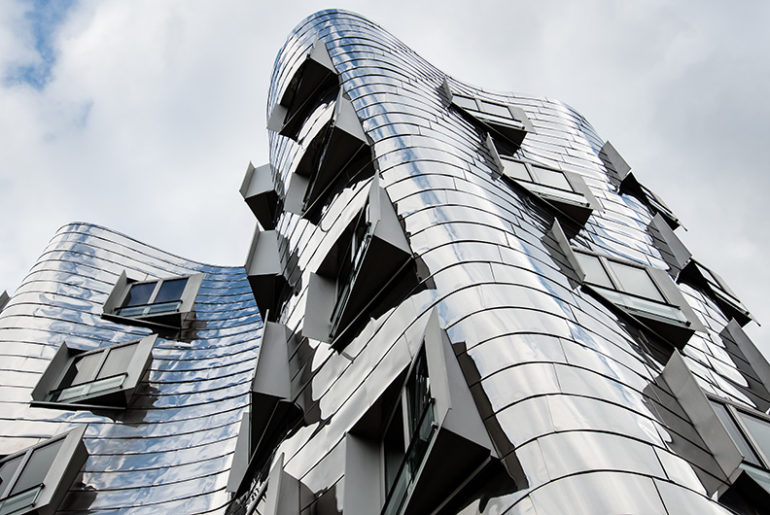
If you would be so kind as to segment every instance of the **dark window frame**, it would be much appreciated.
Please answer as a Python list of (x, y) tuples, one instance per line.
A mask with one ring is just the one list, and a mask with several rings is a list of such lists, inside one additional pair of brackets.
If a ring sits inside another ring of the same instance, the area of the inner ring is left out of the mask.
[[(62, 343), (32, 392), (32, 405), (44, 407), (82, 409), (122, 409), (129, 403), (133, 393), (150, 364), (152, 357), (152, 350), (158, 335), (152, 334), (140, 339), (85, 351), (68, 347), (66, 343)], [(136, 346), (129, 360), (123, 363), (122, 372), (102, 379), (97, 378), (112, 351), (128, 346)], [(88, 356), (97, 356), (102, 353), (98, 365), (92, 372), (94, 380), (76, 385), (63, 386), (64, 381), (73, 380), (70, 376), (79, 361)], [(108, 389), (89, 391), (81, 395), (63, 399), (59, 396), (54, 399), (53, 394), (88, 384), (93, 385), (99, 381), (123, 375), (123, 379), (120, 384)]]
[[(33, 512), (38, 513), (53, 513), (66, 494), (71, 484), (83, 465), (88, 455), (82, 440), (87, 426), (82, 425), (65, 433), (56, 436), (0, 459), (0, 470), (6, 465), (20, 458), (20, 462), (11, 469), (10, 481), (5, 484), (0, 483), (0, 513), (17, 514)], [(13, 492), (29, 465), (34, 453), (50, 445), (59, 445), (48, 467), (35, 471), (42, 475), (34, 485), (19, 492)], [(16, 500), (31, 492), (35, 494), (27, 504), (17, 505), (12, 511), (5, 511), (8, 501), (15, 498)]]

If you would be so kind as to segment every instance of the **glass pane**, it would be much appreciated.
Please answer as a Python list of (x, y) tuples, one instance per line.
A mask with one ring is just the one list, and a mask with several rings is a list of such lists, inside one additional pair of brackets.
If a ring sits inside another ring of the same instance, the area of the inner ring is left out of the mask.
[(710, 401), (712, 406), (721, 422), (741, 452), (748, 463), (761, 466), (758, 458), (743, 435), (725, 406), (719, 402)]
[(139, 283), (131, 285), (126, 299), (122, 306), (134, 306), (148, 304), (150, 297), (156, 286), (157, 282), (149, 282), (147, 283)]
[(613, 261), (608, 261), (617, 278), (620, 282), (620, 290), (636, 295), (660, 302), (666, 302), (653, 282), (646, 269), (636, 267)]
[[(64, 381), (59, 387), (73, 386), (92, 381), (96, 378), (97, 373), (97, 369), (103, 357), (103, 351), (85, 354), (77, 358), (71, 367), (74, 369), (74, 375), (71, 380)], [(72, 369), (68, 375), (72, 374)]]
[(424, 350), (422, 350), (418, 357), (407, 384), (407, 397), (409, 406), (409, 433), (413, 435), (419, 425), (422, 418), (423, 414), (430, 404), (431, 400), (430, 383), (428, 375), (427, 364)]
[(462, 96), (457, 95), (453, 95), (452, 102), (458, 106), (463, 108), (472, 110), (477, 112), (478, 108), (474, 99)]
[(28, 507), (33, 503), (34, 503), (43, 487), (41, 486), (37, 486), (31, 489), (12, 496), (3, 501), (0, 507), (0, 515), (20, 514), (22, 509)]
[(130, 363), (137, 347), (138, 343), (118, 347), (114, 347), (110, 349), (105, 362), (98, 374), (96, 378), (100, 379), (120, 374), (125, 373), (129, 363)]
[(148, 308), (144, 305), (141, 306), (120, 308), (117, 312), (118, 315), (126, 317), (131, 317), (144, 315), (147, 309)]
[(18, 493), (36, 486), (42, 484), (51, 465), (54, 461), (64, 439), (61, 438), (53, 442), (47, 444), (32, 451), (32, 455), (23, 470), (12, 491), (12, 495)]
[(529, 190), (542, 198), (562, 203), (566, 203), (585, 206), (588, 207), (588, 202), (582, 195), (561, 189), (553, 188), (548, 186), (544, 186), (534, 183), (527, 183), (522, 185)]
[(502, 160), (504, 167), (503, 173), (508, 177), (513, 179), (520, 180), (527, 182), (531, 182), (532, 180), (529, 175), (525, 165), (519, 162), (507, 160)]
[(532, 166), (532, 171), (535, 182), (544, 185), (571, 191), (573, 190), (563, 173), (542, 168), (536, 166)]
[(90, 383), (86, 383), (81, 385), (73, 387), (66, 388), (61, 390), (58, 394), (53, 396), (52, 400), (62, 402), (81, 397), (87, 395), (90, 388)]
[(494, 115), (499, 116), (506, 118), (512, 118), (511, 112), (506, 106), (481, 100), (480, 102), (482, 110), (487, 113)]
[(16, 457), (3, 462), (0, 466), (0, 496), (7, 487), (9, 482), (12, 478), (23, 458), (25, 454), (23, 454)]
[(623, 307), (632, 313), (652, 319), (660, 318), (667, 322), (676, 322), (686, 324), (687, 320), (683, 313), (676, 307), (652, 301), (637, 297), (624, 293), (599, 287), (595, 287), (600, 293), (613, 303)]
[(181, 301), (170, 301), (172, 302), (156, 303), (151, 304), (147, 307), (143, 314), (156, 314), (169, 313), (177, 311), (181, 305)]
[(770, 423), (766, 421), (753, 416), (740, 410), (736, 410), (741, 421), (746, 428), (761, 452), (770, 460)]
[(187, 278), (183, 278), (177, 279), (163, 281), (156, 297), (153, 302), (158, 303), (181, 300), (182, 294), (187, 283)]
[(589, 283), (598, 285), (610, 288), (614, 288), (598, 257), (591, 255), (575, 252), (576, 257), (581, 267), (586, 275), (585, 281)]
[(383, 444), (383, 448), (386, 484), (386, 492), (390, 491), (397, 476), (399, 467), (405, 454), (406, 446), (404, 440), (402, 410), (402, 405), (400, 400), (395, 408), (394, 415), (384, 436)]

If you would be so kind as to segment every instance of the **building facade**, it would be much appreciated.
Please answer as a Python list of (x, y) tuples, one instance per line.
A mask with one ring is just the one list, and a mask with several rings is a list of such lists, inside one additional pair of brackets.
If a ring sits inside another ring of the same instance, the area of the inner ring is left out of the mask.
[(551, 99), (492, 93), (465, 85), (436, 69), (380, 27), (353, 13), (335, 10), (316, 13), (296, 27), (275, 60), (267, 111), (270, 163), (248, 168), (240, 191), (258, 221), (245, 267), (215, 267), (183, 260), (97, 226), (75, 224), (62, 228), (0, 315), (3, 346), (0, 427), (0, 512), (223, 512), (236, 514), (427, 513), (762, 513), (768, 499), (770, 455), (770, 367), (742, 329), (752, 317), (723, 280), (677, 238), (678, 217), (644, 184), (644, 171), (637, 171), (572, 108)]

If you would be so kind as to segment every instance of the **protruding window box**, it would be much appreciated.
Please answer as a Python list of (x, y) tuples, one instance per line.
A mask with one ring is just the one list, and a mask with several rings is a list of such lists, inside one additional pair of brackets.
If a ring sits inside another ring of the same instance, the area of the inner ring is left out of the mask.
[(648, 328), (676, 347), (684, 346), (695, 331), (705, 329), (677, 287), (666, 271), (611, 257), (597, 254), (570, 246), (559, 224), (555, 220), (552, 232), (583, 286), (603, 300)]
[(664, 203), (662, 199), (655, 194), (649, 189), (638, 181), (627, 162), (622, 157), (608, 140), (603, 146), (600, 152), (599, 156), (612, 175), (617, 185), (619, 192), (633, 196), (645, 205), (655, 214), (660, 214), (666, 222), (672, 229), (676, 229), (680, 224), (679, 220), (670, 208)]
[(145, 281), (130, 280), (123, 271), (105, 303), (102, 316), (107, 319), (122, 323), (145, 326), (161, 330), (178, 330), (184, 328), (194, 317), (193, 308), (204, 274), (196, 274), (184, 277), (175, 277)]
[(240, 189), (240, 193), (264, 230), (274, 229), (280, 212), (280, 196), (278, 191), (275, 171), (270, 164), (255, 168), (250, 162)]
[(544, 201), (582, 226), (594, 210), (599, 208), (599, 204), (588, 187), (580, 176), (571, 172), (552, 169), (544, 166), (500, 156), (490, 137), (487, 141), (488, 148), (491, 153), (501, 175), (513, 183), (523, 188), (531, 194)]
[(59, 348), (32, 393), (33, 405), (37, 405), (57, 408), (70, 407), (77, 409), (97, 409), (124, 408), (130, 401), (133, 393), (151, 361), (151, 352), (157, 336), (149, 335), (137, 341), (123, 343), (88, 351), (70, 348), (64, 342)]
[(453, 495), (461, 485), (497, 456), (446, 334), (440, 328), (435, 310), (429, 320), (422, 346), (406, 370), (397, 377), (378, 400), (351, 429), (346, 437), (345, 485), (343, 507), (344, 513), (371, 514), (413, 514), (432, 513)]
[(303, 141), (303, 152), (288, 185), (284, 206), (285, 210), (298, 214), (313, 222), (317, 222), (324, 206), (334, 193), (344, 188), (354, 181), (364, 180), (372, 176), (374, 172), (369, 142), (351, 101), (340, 91), (327, 123), (307, 135), (308, 141)]
[(280, 235), (276, 230), (262, 231), (257, 228), (254, 235), (245, 266), (249, 282), (260, 313), (264, 321), (269, 316), (271, 320), (276, 320), (280, 307), (288, 290), (288, 284), (286, 267), (282, 252)]
[[(764, 513), (770, 500), (770, 415), (742, 406), (703, 392), (679, 353), (675, 352), (665, 367), (662, 375), (698, 433), (703, 439), (724, 476), (722, 485), (716, 488), (718, 501), (739, 513)], [(709, 489), (708, 495), (715, 493)]]
[(0, 313), (4, 309), (8, 302), (9, 302), (10, 298), (7, 292), (8, 291), (2, 291), (2, 293), (0, 293)]
[(56, 512), (58, 507), (84, 464), (88, 455), (82, 440), (87, 425), (83, 425), (66, 433), (59, 435), (19, 452), (0, 459), (0, 515), (16, 515), (32, 513), (40, 515), (50, 515)]
[(735, 294), (721, 277), (694, 259), (690, 259), (688, 263), (679, 274), (678, 282), (684, 282), (689, 283), (704, 290), (716, 303), (728, 319), (733, 318), (743, 327), (754, 318), (746, 307), (740, 301)]
[(328, 253), (315, 274), (311, 274), (308, 288), (303, 335), (330, 343), (339, 350), (347, 344), (358, 325), (368, 315), (374, 315), (373, 308), (385, 309), (393, 304), (392, 299), (399, 300), (417, 285), (416, 269), (410, 247), (389, 197), (375, 179), (370, 189), (367, 204), (346, 229)]
[(241, 490), (244, 477), (251, 477), (260, 470), (270, 456), (275, 447), (292, 427), (302, 418), (302, 411), (293, 400), (288, 357), (288, 331), (284, 325), (266, 321), (260, 345), (260, 351), (252, 384), (250, 406), (243, 416), (227, 490), (235, 494)]
[(653, 243), (660, 252), (664, 260), (669, 266), (669, 274), (673, 277), (677, 277), (681, 271), (691, 259), (691, 253), (678, 237), (665, 219), (658, 212), (653, 218), (648, 228), (653, 238)]
[(450, 99), (451, 104), (459, 109), (463, 114), (480, 123), (493, 134), (495, 143), (499, 145), (501, 150), (507, 154), (513, 154), (521, 145), (527, 133), (533, 131), (532, 124), (522, 109), (513, 105), (485, 100), (461, 93), (452, 89), (447, 79), (442, 86)]
[(268, 123), (268, 129), (275, 131), (284, 136), (295, 139), (305, 121), (318, 101), (329, 91), (336, 89), (339, 85), (338, 75), (325, 44), (318, 39), (314, 44), (288, 82), (285, 90), (271, 112)]

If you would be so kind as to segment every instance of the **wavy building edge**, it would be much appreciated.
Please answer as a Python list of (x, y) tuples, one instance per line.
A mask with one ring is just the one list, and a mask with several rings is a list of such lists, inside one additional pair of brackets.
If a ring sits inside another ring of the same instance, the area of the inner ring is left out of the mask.
[[(723, 279), (692, 255), (675, 231), (680, 221), (609, 142), (602, 140), (582, 116), (564, 104), (545, 98), (487, 92), (464, 84), (438, 70), (376, 24), (348, 11), (329, 10), (310, 15), (295, 28), (275, 60), (268, 102), (269, 164), (248, 168), (240, 191), (258, 221), (245, 267), (217, 267), (184, 260), (95, 225), (64, 225), (0, 315), (3, 362), (0, 426), (0, 511), (38, 496), (25, 509), (52, 512), (161, 511), (251, 513), (760, 513), (768, 496), (770, 367), (742, 329), (752, 317)], [(66, 444), (56, 443), (75, 465), (57, 472), (63, 487), (53, 490), (53, 471), (40, 486), (20, 480), (49, 438), (66, 433)], [(130, 360), (114, 359), (123, 349), (137, 349)]]

